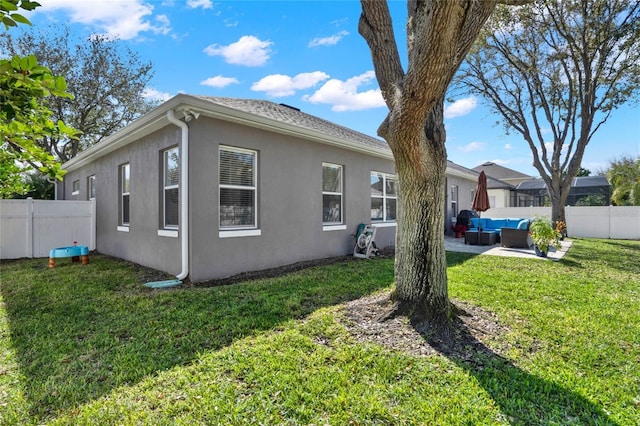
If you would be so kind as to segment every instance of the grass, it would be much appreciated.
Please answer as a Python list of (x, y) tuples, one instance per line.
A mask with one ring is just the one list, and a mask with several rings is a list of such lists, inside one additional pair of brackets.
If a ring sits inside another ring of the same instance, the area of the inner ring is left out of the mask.
[(90, 266), (61, 262), (49, 270), (44, 259), (22, 260), (0, 264), (0, 424), (349, 424), (640, 424), (640, 241), (578, 240), (561, 262), (448, 253), (449, 296), (484, 307), (511, 331), (482, 343), (490, 349), (502, 348), (502, 356), (491, 355), (480, 365), (442, 356), (419, 357), (355, 341), (338, 320), (337, 304), (389, 288), (393, 280), (393, 260), (348, 261), (278, 277), (220, 287), (152, 290), (141, 287), (139, 267), (103, 256), (92, 256)]

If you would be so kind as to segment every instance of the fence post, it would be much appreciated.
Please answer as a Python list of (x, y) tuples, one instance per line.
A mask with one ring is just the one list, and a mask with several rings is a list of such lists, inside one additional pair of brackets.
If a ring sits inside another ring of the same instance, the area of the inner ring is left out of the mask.
[(91, 239), (90, 244), (91, 242), (90, 250), (93, 249), (97, 249), (97, 242), (96, 235), (97, 231), (96, 204), (96, 200), (95, 198), (91, 200)]
[(613, 214), (612, 205), (609, 205), (608, 214), (608, 237), (606, 238), (611, 239), (612, 237), (612, 226)]
[(34, 234), (33, 230), (34, 212), (34, 202), (32, 198), (28, 198), (26, 205), (26, 235), (27, 257), (32, 259), (34, 256)]

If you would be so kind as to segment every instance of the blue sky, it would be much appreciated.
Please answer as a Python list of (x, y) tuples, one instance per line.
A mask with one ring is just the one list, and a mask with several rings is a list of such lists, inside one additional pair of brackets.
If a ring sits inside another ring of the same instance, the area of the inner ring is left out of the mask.
[[(357, 31), (360, 8), (359, 1), (230, 1), (216, 2), (209, 0), (39, 0), (43, 7), (28, 15), (35, 27), (65, 22), (81, 37), (97, 34), (108, 34), (121, 40), (154, 65), (155, 76), (148, 89), (148, 96), (165, 99), (180, 93), (264, 99), (297, 107), (304, 111), (373, 136), (386, 114), (386, 108), (380, 95), (367, 45)], [(501, 125), (495, 125), (501, 118), (491, 114), (480, 99), (459, 94), (446, 105), (447, 151), (450, 160), (470, 168), (489, 160), (536, 177), (538, 172), (531, 166), (532, 156), (528, 146), (517, 134), (506, 135)], [(617, 110), (587, 146), (582, 166), (594, 171), (606, 168), (610, 161), (622, 155), (640, 156), (640, 108), (636, 105)], [(405, 1), (390, 1), (398, 45), (404, 50), (406, 13)]]

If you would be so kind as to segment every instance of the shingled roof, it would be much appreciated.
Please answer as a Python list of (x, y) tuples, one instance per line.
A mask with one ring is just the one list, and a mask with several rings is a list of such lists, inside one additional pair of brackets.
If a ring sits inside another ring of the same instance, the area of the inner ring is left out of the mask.
[(229, 98), (223, 97), (194, 96), (194, 97), (219, 105), (231, 108), (280, 122), (322, 133), (322, 134), (356, 142), (369, 147), (381, 149), (390, 149), (384, 140), (375, 138), (370, 136), (320, 118), (303, 112), (299, 109), (294, 107), (265, 100)]
[(487, 162), (473, 168), (473, 170), (479, 172), (484, 171), (487, 176), (496, 179), (504, 181), (509, 181), (514, 180), (521, 181), (525, 179), (531, 179), (532, 177), (523, 173), (519, 172), (515, 170), (504, 167), (492, 162)]

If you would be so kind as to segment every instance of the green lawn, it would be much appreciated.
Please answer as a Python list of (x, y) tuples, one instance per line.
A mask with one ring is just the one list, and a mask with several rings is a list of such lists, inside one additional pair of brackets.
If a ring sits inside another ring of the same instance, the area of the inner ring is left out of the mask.
[(485, 354), (481, 363), (440, 356), (420, 357), (354, 341), (340, 321), (339, 303), (389, 289), (393, 280), (392, 259), (356, 260), (306, 270), (281, 277), (219, 287), (152, 290), (142, 287), (144, 270), (132, 264), (96, 255), (87, 267), (60, 260), (54, 269), (47, 269), (47, 259), (22, 260), (0, 264), (0, 424), (143, 424), (162, 425), (185, 424), (452, 424), (603, 424), (640, 425), (640, 241), (577, 240), (561, 262), (448, 253), (449, 295), (491, 311), (511, 331), (481, 343), (499, 353)]

